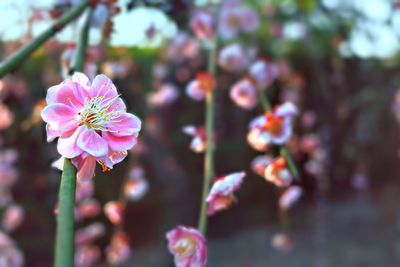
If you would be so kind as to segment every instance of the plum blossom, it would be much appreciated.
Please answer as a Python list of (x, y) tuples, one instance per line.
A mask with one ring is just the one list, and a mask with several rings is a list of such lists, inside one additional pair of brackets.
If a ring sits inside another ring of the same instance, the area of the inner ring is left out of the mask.
[(196, 153), (202, 153), (205, 151), (206, 147), (206, 134), (204, 126), (201, 126), (197, 127), (192, 125), (187, 125), (189, 126), (184, 126), (182, 129), (183, 132), (188, 135), (193, 137), (193, 138), (190, 145), (190, 149)]
[(303, 189), (299, 186), (290, 186), (289, 188), (284, 191), (279, 200), (279, 206), (281, 210), (287, 210), (295, 203), (299, 200), (303, 193)]
[(41, 117), (46, 123), (47, 138), (49, 142), (58, 137), (57, 151), (65, 158), (69, 158), (78, 169), (77, 178), (81, 181), (89, 179), (94, 175), (96, 161), (103, 167), (103, 172), (112, 169), (114, 164), (121, 162), (126, 156), (128, 151), (136, 144), (141, 125), (141, 121), (134, 115), (126, 112), (126, 107), (111, 80), (104, 75), (97, 75), (92, 82), (82, 73), (75, 73), (72, 78), (48, 89), (46, 100), (47, 106), (42, 110)]
[(147, 100), (149, 105), (153, 106), (154, 107), (160, 107), (173, 103), (178, 98), (179, 94), (178, 90), (175, 85), (168, 83), (161, 85), (156, 91), (149, 94)]
[(201, 39), (208, 40), (212, 39), (214, 35), (214, 20), (212, 15), (210, 12), (203, 10), (195, 10), (191, 21), (191, 26), (193, 31), (197, 37), (197, 38)]
[(287, 167), (287, 165), (286, 161), (283, 157), (279, 157), (278, 159), (269, 164), (265, 170), (264, 178), (268, 181), (274, 184), (279, 187), (284, 187), (288, 186), (292, 183), (293, 179), (292, 175)]
[(131, 255), (131, 249), (129, 245), (129, 239), (126, 233), (119, 231), (114, 234), (111, 239), (110, 245), (106, 247), (105, 254), (106, 252), (106, 257), (109, 264), (113, 266), (116, 265), (118, 266), (123, 263), (127, 261)]
[(292, 119), (298, 112), (296, 107), (291, 102), (287, 102), (275, 108), (272, 112), (268, 112), (265, 114), (257, 117), (250, 122), (249, 130), (248, 135), (248, 141), (251, 146), (255, 149), (259, 151), (265, 151), (270, 143), (271, 144), (282, 145), (288, 141), (292, 134)]
[(207, 254), (206, 241), (203, 236), (197, 229), (183, 226), (179, 226), (174, 229), (170, 231), (166, 235), (168, 242), (168, 248), (170, 252), (174, 255), (175, 259), (175, 263), (176, 267), (200, 267), (204, 266), (207, 262)]
[(271, 157), (267, 155), (259, 155), (252, 160), (251, 165), (251, 170), (256, 174), (260, 176), (264, 177), (265, 170), (272, 160), (272, 157)]
[(236, 105), (244, 109), (249, 110), (253, 109), (256, 106), (257, 102), (257, 91), (254, 85), (251, 80), (247, 79), (243, 79), (234, 84), (230, 90), (230, 97)]
[(207, 197), (206, 201), (208, 204), (208, 215), (213, 215), (215, 212), (227, 209), (236, 201), (235, 197), (233, 193), (239, 189), (242, 182), (245, 176), (245, 172), (235, 172), (217, 179), (213, 185)]
[(21, 206), (16, 204), (11, 204), (13, 205), (8, 206), (3, 215), (2, 222), (2, 227), (6, 232), (10, 232), (18, 228), (21, 224), (25, 215), (25, 211), (24, 210)]
[(229, 72), (239, 72), (246, 68), (248, 64), (248, 58), (244, 49), (241, 45), (234, 43), (236, 44), (231, 44), (221, 49), (218, 56), (218, 63), (220, 67)]
[(273, 63), (267, 62), (267, 61), (263, 59), (258, 59), (260, 60), (257, 60), (250, 66), (249, 71), (249, 75), (254, 81), (257, 86), (257, 88), (261, 90), (265, 89), (273, 83), (277, 78), (279, 74), (278, 67)]
[(240, 1), (225, 1), (221, 10), (219, 21), (218, 29), (221, 37), (227, 40), (236, 38), (241, 32), (246, 33), (256, 31), (259, 25), (259, 20), (257, 12), (253, 9), (249, 7), (245, 7), (240, 5)]
[(188, 59), (192, 59), (196, 57), (199, 53), (200, 49), (200, 47), (196, 39), (186, 33), (180, 31), (172, 41), (171, 45), (169, 47), (167, 53), (168, 58), (174, 61), (175, 62), (181, 62)]
[(111, 223), (115, 224), (119, 224), (122, 222), (123, 218), (123, 213), (125, 209), (125, 205), (122, 202), (118, 201), (109, 201), (104, 207), (104, 212), (106, 216), (110, 221)]
[(91, 242), (103, 236), (104, 235), (106, 230), (104, 224), (97, 222), (96, 222), (76, 231), (75, 236), (75, 244), (78, 245), (86, 244)]
[(24, 257), (22, 253), (16, 245), (14, 241), (6, 234), (0, 231), (0, 262), (1, 266), (10, 267), (20, 267), (24, 266)]
[(205, 99), (208, 92), (210, 92), (214, 89), (215, 85), (215, 80), (213, 76), (210, 73), (206, 72), (200, 72), (196, 74), (196, 79), (193, 80), (187, 85), (186, 90), (187, 95), (192, 99), (196, 101), (201, 101)]
[(133, 167), (129, 173), (129, 177), (127, 181), (125, 182), (124, 187), (124, 194), (127, 199), (132, 201), (136, 201), (141, 199), (148, 192), (149, 188), (149, 184), (147, 180), (145, 179), (144, 175), (144, 171), (142, 167)]
[(274, 235), (271, 241), (271, 243), (272, 247), (279, 251), (284, 252), (288, 252), (292, 250), (294, 245), (292, 237), (289, 234), (285, 233), (278, 233)]
[(101, 254), (100, 250), (97, 246), (88, 244), (86, 244), (77, 247), (75, 253), (75, 259), (74, 259), (76, 267), (90, 267), (94, 265), (100, 258)]
[(75, 218), (78, 219), (91, 218), (95, 217), (100, 214), (101, 210), (101, 206), (98, 200), (97, 200), (93, 198), (88, 198), (81, 201), (80, 202), (77, 206), (77, 207), (75, 211)]
[(0, 130), (2, 130), (6, 129), (11, 126), (14, 121), (14, 114), (8, 108), (8, 107), (0, 102)]

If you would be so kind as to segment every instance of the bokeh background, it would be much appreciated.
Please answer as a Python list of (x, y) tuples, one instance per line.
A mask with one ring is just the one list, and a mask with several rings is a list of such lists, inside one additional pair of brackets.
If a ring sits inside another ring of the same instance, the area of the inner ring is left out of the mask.
[[(229, 88), (241, 77), (218, 69), (218, 88), (216, 100), (216, 172), (220, 175), (244, 169), (248, 174), (237, 196), (239, 202), (228, 210), (211, 217), (208, 236), (209, 266), (223, 267), (299, 266), (332, 267), (336, 266), (353, 267), (400, 266), (399, 154), (400, 93), (397, 89), (400, 82), (400, 2), (387, 0), (248, 0), (241, 3), (257, 11), (260, 23), (256, 32), (239, 35), (234, 41), (221, 40), (220, 47), (233, 42), (241, 43), (277, 64), (282, 74), (267, 92), (274, 103), (290, 100), (296, 103), (301, 111), (295, 122), (295, 130), (289, 146), (301, 171), (301, 179), (298, 183), (304, 190), (303, 196), (290, 212), (290, 229), (293, 245), (291, 250), (277, 246), (270, 242), (281, 230), (278, 206), (278, 195), (274, 186), (252, 172), (250, 162), (258, 154), (245, 142), (249, 121), (262, 112), (261, 108), (245, 111), (236, 106), (229, 97)], [(206, 6), (208, 1), (124, 1), (116, 3), (121, 9), (104, 28), (92, 29), (87, 60), (94, 72), (105, 73), (111, 77), (127, 103), (128, 111), (135, 113), (144, 121), (139, 143), (127, 159), (111, 172), (103, 173), (98, 169), (95, 178), (95, 197), (101, 205), (118, 198), (124, 180), (133, 166), (142, 166), (150, 188), (144, 198), (127, 204), (124, 226), (132, 251), (130, 260), (120, 265), (155, 267), (174, 266), (166, 247), (165, 233), (178, 224), (195, 225), (197, 221), (203, 174), (203, 156), (189, 150), (190, 137), (182, 133), (182, 127), (189, 124), (198, 125), (204, 123), (204, 103), (194, 102), (186, 96), (184, 89), (197, 71), (206, 69), (206, 51), (193, 36), (189, 24), (193, 8)], [(11, 188), (1, 187), (0, 203), (7, 203), (8, 191), (25, 212), (20, 227), (10, 233), (25, 258), (25, 266), (43, 267), (52, 265), (55, 224), (54, 212), (61, 173), (49, 165), (58, 158), (55, 143), (46, 143), (44, 125), (39, 115), (47, 88), (62, 81), (68, 69), (69, 51), (76, 39), (83, 20), (79, 20), (50, 40), (19, 68), (0, 80), (0, 152), (14, 150), (18, 156), (12, 166), (0, 168), (0, 179), (6, 180), (11, 167), (19, 178)], [(0, 56), (6, 58), (51, 24), (56, 3), (70, 1), (16, 1), (1, 0), (0, 5)], [(102, 250), (108, 246), (114, 227), (103, 214), (76, 223), (78, 228), (94, 222), (102, 222), (108, 231), (94, 243)], [(311, 139), (318, 143), (316, 150), (308, 151), (306, 141)], [(108, 266), (103, 254), (95, 266)], [(179, 38), (186, 38), (187, 43), (183, 51)]]

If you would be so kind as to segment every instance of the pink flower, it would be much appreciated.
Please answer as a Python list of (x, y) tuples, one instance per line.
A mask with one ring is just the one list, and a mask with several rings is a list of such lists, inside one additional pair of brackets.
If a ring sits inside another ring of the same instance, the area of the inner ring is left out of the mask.
[(188, 125), (188, 126), (183, 127), (182, 131), (186, 134), (193, 137), (193, 138), (190, 145), (190, 149), (196, 153), (202, 153), (205, 151), (206, 147), (206, 135), (205, 128), (202, 126), (196, 127), (192, 125)]
[(0, 102), (0, 130), (2, 130), (6, 129), (11, 126), (14, 121), (14, 114), (8, 109), (6, 105), (5, 105)]
[(81, 245), (89, 243), (95, 240), (95, 239), (99, 238), (103, 236), (105, 232), (105, 228), (104, 224), (97, 222), (89, 225), (82, 229), (79, 229), (75, 234), (75, 244), (77, 245)]
[(95, 217), (100, 214), (101, 210), (101, 206), (98, 200), (92, 198), (88, 198), (81, 201), (78, 205), (76, 209), (75, 216), (76, 219), (92, 218)]
[(2, 226), (5, 231), (10, 232), (18, 228), (21, 224), (25, 215), (24, 209), (19, 205), (14, 204), (7, 207), (3, 215), (2, 224)]
[(235, 201), (235, 197), (233, 193), (239, 189), (242, 182), (245, 176), (245, 172), (235, 172), (217, 179), (213, 185), (207, 197), (206, 201), (208, 204), (208, 215), (213, 215), (215, 212), (229, 208), (233, 203)]
[(106, 257), (109, 264), (115, 266), (113, 265), (118, 265), (118, 266), (127, 261), (131, 255), (131, 250), (129, 246), (129, 241), (128, 237), (126, 233), (119, 231), (121, 232), (116, 232), (112, 237), (110, 245), (106, 247)]
[(219, 33), (223, 39), (232, 39), (237, 37), (240, 32), (250, 32), (254, 31), (258, 28), (259, 24), (259, 19), (257, 14), (254, 9), (240, 6), (240, 1), (228, 1), (222, 6), (219, 22)]
[(70, 78), (60, 84), (49, 88), (46, 99), (47, 105), (41, 113), (42, 118), (47, 124), (47, 140), (51, 141), (58, 137), (57, 149), (62, 156), (72, 159), (72, 163), (78, 168), (77, 178), (81, 180), (90, 179), (94, 174), (96, 161), (103, 167), (103, 171), (112, 169), (113, 165), (122, 161), (127, 156), (127, 150), (131, 149), (137, 141), (137, 137), (141, 127), (141, 121), (134, 115), (126, 112), (126, 108), (111, 80), (104, 75), (97, 75), (91, 84), (89, 80), (83, 73), (76, 73)]
[(167, 52), (167, 54), (168, 58), (169, 58), (175, 62), (181, 62), (187, 59), (192, 59), (196, 57), (199, 53), (200, 49), (200, 47), (196, 39), (190, 36), (187, 33), (179, 32), (173, 40)]
[(122, 222), (123, 218), (123, 214), (125, 209), (125, 205), (122, 202), (118, 201), (109, 201), (104, 207), (104, 212), (106, 216), (110, 221), (111, 223), (115, 224), (119, 224)]
[(297, 186), (290, 186), (289, 188), (284, 191), (279, 200), (279, 206), (281, 210), (287, 210), (295, 203), (299, 200), (303, 193), (303, 189), (301, 187)]
[(196, 229), (182, 226), (179, 226), (174, 229), (170, 231), (165, 235), (168, 241), (168, 248), (170, 252), (175, 256), (175, 265), (178, 267), (199, 267), (204, 266), (207, 262), (207, 254), (206, 241), (200, 232)]
[(147, 100), (149, 105), (153, 106), (154, 107), (160, 107), (173, 103), (178, 98), (179, 94), (178, 90), (175, 85), (168, 83), (166, 83), (159, 87), (156, 91), (149, 94)]
[(218, 63), (220, 67), (227, 71), (232, 72), (239, 72), (247, 67), (248, 61), (247, 55), (246, 54), (242, 46), (238, 44), (235, 43), (224, 47), (219, 53), (218, 59)]
[(197, 38), (202, 39), (209, 40), (213, 38), (214, 34), (214, 20), (211, 13), (208, 12), (204, 10), (195, 10), (193, 17), (191, 21), (191, 26), (193, 31), (197, 37)]
[(76, 249), (75, 254), (75, 266), (78, 267), (90, 267), (94, 265), (100, 258), (101, 254), (100, 250), (97, 246), (88, 244), (80, 246), (79, 245)]
[(270, 163), (271, 163), (272, 159), (270, 156), (266, 155), (259, 155), (252, 160), (251, 164), (251, 168), (253, 172), (260, 176), (264, 177), (265, 170)]
[(279, 157), (279, 158), (269, 164), (265, 170), (265, 172), (264, 176), (266, 180), (274, 184), (279, 187), (283, 187), (288, 186), (292, 183), (293, 179), (292, 175), (287, 167), (287, 165), (286, 161), (283, 157)]
[(256, 106), (257, 102), (257, 91), (253, 83), (248, 79), (243, 79), (238, 82), (234, 84), (230, 91), (230, 97), (233, 101), (235, 104), (244, 109), (248, 110), (252, 109)]
[(289, 234), (285, 233), (278, 233), (274, 235), (271, 241), (271, 243), (272, 247), (279, 251), (284, 252), (288, 252), (292, 250), (293, 248), (293, 240), (291, 236)]
[(140, 167), (133, 167), (130, 172), (129, 174), (129, 178), (126, 182), (124, 186), (124, 193), (125, 197), (129, 200), (136, 201), (141, 199), (147, 193), (149, 189), (149, 185), (147, 180), (144, 177), (144, 170)]
[(213, 90), (215, 86), (215, 81), (212, 75), (207, 72), (200, 72), (196, 74), (196, 79), (193, 80), (187, 85), (186, 90), (187, 95), (191, 98), (196, 101), (201, 101), (205, 99), (207, 94), (207, 93)]
[(255, 82), (259, 90), (260, 89), (265, 89), (273, 83), (278, 76), (279, 74), (278, 68), (275, 64), (267, 62), (266, 60), (260, 59), (259, 59), (252, 64), (249, 69), (249, 75)]
[(298, 112), (296, 107), (291, 102), (287, 102), (275, 108), (272, 112), (268, 112), (264, 115), (259, 116), (254, 119), (250, 122), (250, 130), (248, 134), (248, 140), (251, 145), (257, 150), (262, 151), (267, 148), (268, 144), (273, 144), (280, 145), (286, 143), (292, 135), (292, 119)]

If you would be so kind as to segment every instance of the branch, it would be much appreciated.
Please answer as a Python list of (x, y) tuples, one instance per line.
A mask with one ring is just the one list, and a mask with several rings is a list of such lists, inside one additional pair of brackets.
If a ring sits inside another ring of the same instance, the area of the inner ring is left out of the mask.
[(51, 27), (31, 41), (28, 44), (21, 48), (15, 53), (4, 61), (0, 63), (0, 78), (1, 78), (10, 72), (13, 71), (36, 50), (49, 39), (52, 37), (80, 15), (82, 14), (89, 4), (89, 0), (83, 0), (82, 3), (73, 8), (72, 10), (63, 16), (52, 25)]

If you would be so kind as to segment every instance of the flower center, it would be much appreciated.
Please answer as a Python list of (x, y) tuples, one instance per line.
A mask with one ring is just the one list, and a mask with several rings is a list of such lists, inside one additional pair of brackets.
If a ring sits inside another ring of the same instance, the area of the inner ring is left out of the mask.
[(112, 106), (119, 97), (119, 95), (112, 98), (107, 98), (103, 96), (98, 96), (94, 97), (85, 103), (83, 110), (78, 113), (79, 117), (79, 126), (84, 125), (91, 129), (98, 131), (109, 131), (106, 125), (111, 122), (120, 122), (118, 118), (124, 110), (118, 110), (118, 102), (113, 108)]
[(181, 239), (177, 242), (173, 248), (174, 252), (180, 257), (185, 257), (193, 254), (195, 250), (196, 242), (194, 238), (190, 236), (188, 236), (186, 237)]
[(267, 114), (266, 117), (266, 122), (264, 126), (264, 129), (268, 131), (273, 135), (278, 135), (282, 133), (283, 127), (282, 125), (283, 119), (280, 117), (275, 116), (271, 114)]
[(232, 28), (236, 28), (240, 26), (241, 22), (240, 17), (236, 15), (231, 15), (230, 17), (229, 15), (228, 21), (228, 25), (232, 27)]

